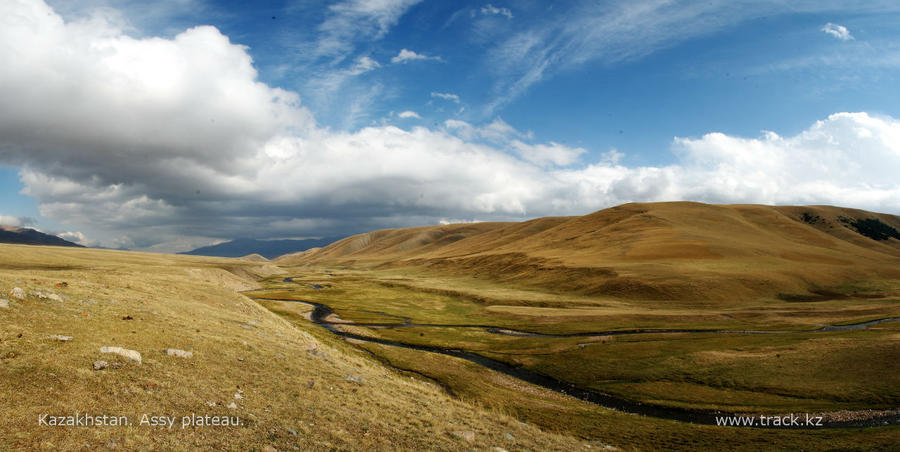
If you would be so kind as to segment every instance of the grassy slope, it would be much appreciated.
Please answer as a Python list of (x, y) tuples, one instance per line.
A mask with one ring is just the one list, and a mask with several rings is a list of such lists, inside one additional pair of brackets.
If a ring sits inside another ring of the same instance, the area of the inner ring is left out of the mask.
[[(268, 264), (225, 259), (95, 250), (0, 245), (0, 286), (5, 292), (14, 287), (60, 295), (64, 302), (30, 296), (25, 300), (10, 300), (10, 308), (0, 312), (0, 402), (0, 450), (107, 450), (112, 442), (128, 450), (255, 450), (271, 444), (279, 450), (365, 450), (489, 448), (493, 446), (542, 450), (572, 450), (582, 445), (571, 437), (545, 433), (498, 413), (452, 399), (437, 386), (390, 371), (349, 345), (326, 336), (317, 339), (234, 292), (255, 287), (254, 278), (272, 275), (277, 269)], [(237, 415), (245, 422), (240, 428), (205, 427), (169, 430), (136, 425), (142, 415)], [(130, 427), (79, 428), (38, 426), (39, 414), (69, 415), (76, 413), (127, 415), (134, 424)], [(144, 356), (141, 366), (98, 350), (108, 345), (137, 350)], [(162, 354), (164, 348), (193, 350), (194, 358), (182, 359)], [(91, 362), (102, 359), (122, 366), (101, 371), (92, 371)], [(474, 444), (459, 438), (451, 432), (462, 430), (475, 431)], [(52, 334), (73, 336), (72, 342), (63, 343), (46, 338)], [(345, 375), (362, 376), (362, 385), (346, 380)], [(233, 397), (240, 388), (243, 400)], [(236, 411), (226, 407), (236, 401)], [(68, 287), (54, 286), (64, 280)]]
[[(834, 288), (864, 280), (900, 278), (900, 241), (894, 239), (878, 242), (856, 233), (839, 218), (876, 218), (900, 230), (900, 217), (832, 207), (779, 207), (748, 205), (721, 206), (679, 202), (674, 203), (628, 204), (581, 217), (544, 218), (521, 223), (493, 223), (439, 226), (379, 231), (351, 237), (321, 249), (275, 260), (281, 265), (415, 266), (439, 270), (442, 274), (475, 276), (589, 295), (642, 300), (739, 300), (809, 294), (810, 290)], [(803, 212), (819, 220), (812, 224), (802, 221)]]

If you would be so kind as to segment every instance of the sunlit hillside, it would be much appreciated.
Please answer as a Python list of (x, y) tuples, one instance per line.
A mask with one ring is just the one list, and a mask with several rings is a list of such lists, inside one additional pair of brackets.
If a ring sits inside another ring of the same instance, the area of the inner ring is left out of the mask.
[(872, 295), (862, 288), (847, 292), (847, 284), (900, 277), (900, 217), (830, 206), (782, 207), (751, 205), (713, 205), (681, 202), (671, 203), (627, 204), (580, 217), (543, 218), (519, 223), (464, 224), (378, 231), (350, 237), (324, 248), (281, 257), (275, 261), (282, 265), (349, 265), (359, 267), (420, 267), (444, 273), (465, 275), (592, 295), (636, 299), (686, 299), (729, 300), (765, 297), (798, 299), (834, 296)]

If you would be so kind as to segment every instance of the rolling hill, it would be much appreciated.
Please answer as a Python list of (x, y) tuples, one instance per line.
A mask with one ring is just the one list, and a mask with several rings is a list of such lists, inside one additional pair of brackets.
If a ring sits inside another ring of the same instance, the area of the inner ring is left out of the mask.
[(62, 246), (71, 247), (83, 247), (83, 246), (63, 239), (53, 235), (43, 233), (30, 228), (26, 228), (7, 226), (0, 226), (0, 243), (38, 245)]
[(177, 254), (223, 257), (240, 257), (255, 254), (270, 259), (287, 254), (299, 252), (313, 248), (327, 245), (339, 239), (332, 236), (332, 238), (310, 239), (301, 239), (261, 240), (245, 238), (241, 238), (218, 244), (199, 248)]
[(864, 292), (870, 288), (852, 286), (865, 281), (900, 277), (900, 216), (829, 206), (712, 205), (688, 202), (626, 204), (578, 217), (546, 217), (519, 223), (492, 223), (460, 224), (376, 231), (349, 237), (323, 248), (276, 258), (278, 265), (330, 265), (373, 268), (418, 267), (432, 271), (528, 284), (557, 290), (630, 299), (714, 300), (774, 297), (799, 301)]

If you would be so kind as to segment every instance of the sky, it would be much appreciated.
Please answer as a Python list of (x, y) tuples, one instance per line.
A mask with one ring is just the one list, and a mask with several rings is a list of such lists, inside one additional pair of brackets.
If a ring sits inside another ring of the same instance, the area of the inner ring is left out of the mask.
[(686, 200), (714, 203), (827, 204), (900, 214), (900, 3), (895, 1), (667, 0), (581, 1), (287, 0), (283, 1), (139, 0), (3, 0), (0, 9), (0, 224), (37, 228), (86, 245), (167, 252), (182, 251), (239, 237), (264, 239), (344, 236), (376, 229), (478, 221), (517, 221), (549, 215), (581, 215), (623, 203)]

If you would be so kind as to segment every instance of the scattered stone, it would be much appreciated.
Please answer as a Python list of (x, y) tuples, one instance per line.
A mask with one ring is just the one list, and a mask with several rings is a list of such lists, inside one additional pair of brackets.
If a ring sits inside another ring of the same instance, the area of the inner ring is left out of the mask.
[(277, 449), (274, 447), (270, 445), (266, 445), (268, 446), (263, 447), (262, 452), (277, 452)]
[(473, 431), (467, 430), (463, 430), (465, 431), (456, 431), (452, 432), (452, 434), (472, 444), (475, 440), (475, 434)]
[(193, 354), (191, 351), (187, 351), (176, 349), (165, 349), (165, 355), (172, 356), (184, 358), (192, 358)]
[(490, 449), (494, 452), (508, 452), (508, 450), (497, 446), (495, 446)]
[(296, 430), (292, 428), (289, 427), (285, 429), (294, 436), (297, 436), (298, 434)]
[(135, 361), (139, 364), (142, 362), (140, 353), (136, 351), (122, 348), (120, 347), (105, 346), (100, 349), (100, 353), (112, 353), (117, 354), (121, 356)]
[(93, 362), (93, 369), (96, 371), (103, 370), (110, 366), (109, 365), (108, 362), (102, 360), (98, 360)]
[(511, 441), (514, 441), (515, 439), (513, 435), (507, 432), (505, 435), (506, 438)]
[(122, 317), (122, 320), (133, 320), (133, 317), (129, 315), (127, 315)]
[(4, 299), (0, 299), (0, 308), (8, 309), (9, 308), (9, 304), (8, 300)]
[(47, 337), (50, 339), (55, 340), (56, 340), (60, 342), (68, 342), (74, 339), (73, 338), (72, 336), (56, 335), (51, 335)]
[(109, 449), (114, 449), (118, 447), (118, 445), (116, 441), (115, 440), (111, 440), (106, 444), (106, 448)]
[(26, 294), (24, 290), (18, 287), (14, 287), (8, 294), (10, 297), (18, 299), (24, 299), (26, 298)]
[(238, 400), (242, 400), (243, 398), (243, 396), (238, 392), (237, 391), (234, 395), (234, 399)]
[(357, 376), (349, 374), (345, 374), (344, 376), (345, 380), (359, 384), (363, 384), (364, 382), (364, 378), (360, 376)]
[(244, 329), (253, 331), (255, 328), (252, 326), (246, 324), (242, 324), (239, 326)]
[(215, 407), (216, 406), (216, 402), (210, 401), (206, 401), (207, 405), (211, 407)]
[(232, 402), (226, 406), (230, 409), (237, 409), (237, 406), (235, 402)]
[(68, 287), (68, 283), (63, 281), (55, 284), (55, 287)]
[(314, 387), (315, 383), (314, 381), (308, 381), (306, 384), (307, 387), (311, 389)]
[(48, 294), (45, 296), (50, 299), (56, 301), (61, 302), (63, 301), (62, 297), (56, 294), (52, 293)]

